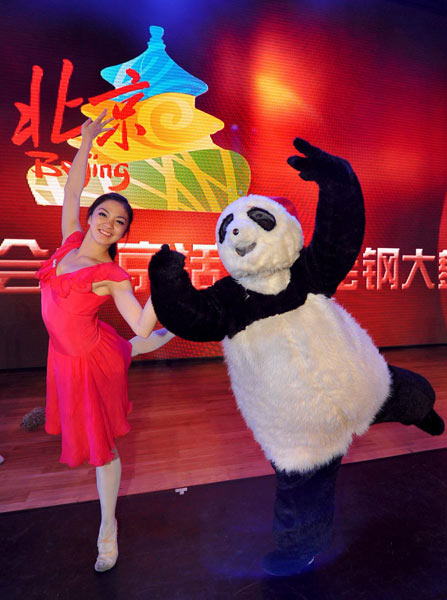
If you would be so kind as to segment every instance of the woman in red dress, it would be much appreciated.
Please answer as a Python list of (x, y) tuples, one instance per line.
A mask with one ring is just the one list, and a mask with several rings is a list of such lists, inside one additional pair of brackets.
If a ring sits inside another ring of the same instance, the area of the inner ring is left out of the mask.
[(98, 539), (98, 555), (95, 568), (98, 572), (113, 568), (118, 556), (115, 510), (121, 476), (121, 463), (113, 439), (127, 433), (130, 429), (127, 416), (131, 409), (127, 394), (127, 371), (131, 360), (132, 344), (120, 337), (112, 327), (98, 320), (98, 307), (111, 296), (121, 314), (138, 337), (134, 339), (138, 350), (134, 354), (154, 349), (170, 339), (170, 334), (164, 330), (150, 336), (158, 339), (151, 343), (143, 340), (151, 334), (157, 320), (150, 298), (143, 309), (133, 293), (129, 275), (113, 261), (117, 242), (128, 232), (132, 219), (132, 208), (123, 196), (113, 193), (101, 195), (88, 210), (89, 229), (83, 234), (79, 219), (80, 198), (84, 184), (89, 153), (95, 137), (106, 130), (111, 119), (104, 120), (105, 111), (95, 120), (88, 119), (82, 126), (82, 142), (72, 164), (64, 191), (62, 218), (62, 245), (42, 267), (37, 274), (41, 284), (42, 315), (50, 337), (48, 354), (47, 383), (46, 432), (62, 435), (62, 450), (60, 461), (74, 467), (86, 461), (96, 466), (96, 477), (101, 509), (101, 523)]

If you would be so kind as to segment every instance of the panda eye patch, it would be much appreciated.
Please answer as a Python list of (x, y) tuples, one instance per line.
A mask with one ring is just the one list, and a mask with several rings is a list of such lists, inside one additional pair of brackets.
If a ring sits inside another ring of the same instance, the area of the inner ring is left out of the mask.
[(249, 210), (247, 214), (250, 218), (266, 231), (271, 231), (276, 225), (276, 220), (274, 216), (266, 210), (256, 207)]
[(219, 236), (219, 243), (223, 243), (224, 239), (225, 239), (226, 233), (228, 226), (234, 218), (233, 214), (230, 214), (226, 216), (222, 222), (218, 232)]

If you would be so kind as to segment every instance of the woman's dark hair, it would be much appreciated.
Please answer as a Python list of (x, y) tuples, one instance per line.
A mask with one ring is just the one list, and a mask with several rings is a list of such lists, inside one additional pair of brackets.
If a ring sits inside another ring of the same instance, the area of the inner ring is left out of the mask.
[[(90, 218), (97, 207), (107, 200), (112, 200), (120, 203), (126, 210), (128, 218), (128, 224), (125, 233), (128, 233), (131, 224), (133, 219), (133, 210), (128, 201), (125, 197), (119, 194), (114, 192), (110, 192), (102, 195), (97, 198), (88, 209), (88, 218)], [(117, 243), (113, 243), (109, 249), (109, 253), (113, 261), (115, 259), (117, 252)]]

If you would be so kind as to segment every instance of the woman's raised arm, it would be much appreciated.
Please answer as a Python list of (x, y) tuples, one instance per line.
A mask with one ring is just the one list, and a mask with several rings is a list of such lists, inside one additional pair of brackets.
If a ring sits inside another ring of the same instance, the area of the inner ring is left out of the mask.
[(94, 120), (89, 119), (83, 123), (81, 131), (82, 137), (81, 145), (76, 154), (70, 169), (64, 191), (64, 196), (61, 225), (63, 241), (75, 231), (82, 231), (79, 219), (80, 199), (85, 181), (89, 154), (92, 146), (92, 143), (96, 136), (110, 129), (106, 127), (114, 118), (103, 120), (106, 114), (106, 109)]

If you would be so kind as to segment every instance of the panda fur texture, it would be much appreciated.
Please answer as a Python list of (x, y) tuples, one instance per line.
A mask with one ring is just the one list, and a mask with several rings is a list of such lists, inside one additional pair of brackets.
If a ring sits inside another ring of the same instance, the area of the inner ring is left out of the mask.
[(353, 318), (332, 298), (339, 284), (352, 268), (362, 245), (365, 221), (362, 191), (356, 176), (348, 162), (312, 146), (298, 137), (293, 144), (304, 155), (288, 158), (289, 164), (299, 172), (303, 180), (316, 182), (320, 189), (313, 237), (308, 246), (303, 246), (303, 235), (299, 222), (280, 202), (264, 196), (252, 195), (240, 198), (224, 209), (217, 222), (216, 235), (219, 254), (229, 274), (207, 289), (195, 290), (184, 267), (184, 256), (165, 245), (152, 259), (149, 268), (152, 301), (159, 320), (170, 331), (183, 338), (198, 341), (222, 340), (233, 391), (240, 410), (266, 455), (280, 470), (305, 472), (317, 468), (345, 453), (354, 435), (364, 433), (390, 394), (391, 376), (387, 365), (368, 335)]
[[(391, 376), (386, 363), (365, 331), (335, 300), (324, 295), (309, 293), (304, 304), (292, 310), (256, 321), (232, 337), (226, 336), (222, 341), (234, 394), (239, 408), (266, 456), (280, 469), (306, 471), (328, 462), (334, 457), (345, 453), (354, 435), (364, 433), (389, 394)], [(237, 200), (224, 210), (217, 223), (216, 235), (220, 257), (227, 270), (242, 287), (263, 294), (278, 294), (287, 288), (291, 279), (290, 267), (298, 258), (303, 245), (303, 234), (299, 222), (276, 201), (262, 196), (252, 195)]]

